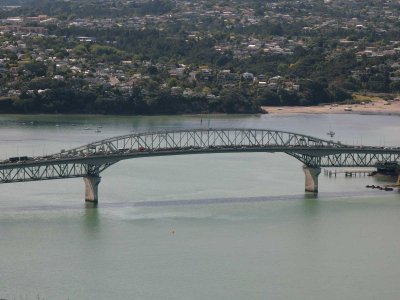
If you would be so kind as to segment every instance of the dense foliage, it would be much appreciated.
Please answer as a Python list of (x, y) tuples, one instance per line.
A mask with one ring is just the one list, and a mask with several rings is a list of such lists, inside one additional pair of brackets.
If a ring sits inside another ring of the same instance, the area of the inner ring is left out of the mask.
[(0, 111), (4, 113), (73, 113), (118, 114), (137, 114), (142, 115), (200, 113), (251, 113), (260, 112), (259, 107), (247, 98), (240, 94), (239, 95), (232, 93), (225, 95), (218, 99), (208, 99), (205, 97), (193, 97), (187, 98), (180, 95), (173, 95), (168, 92), (163, 92), (156, 96), (149, 99), (145, 99), (139, 90), (129, 97), (110, 97), (88, 91), (77, 90), (66, 86), (60, 86), (40, 94), (37, 93), (29, 95), (25, 93), (19, 98), (14, 98), (6, 97), (0, 100)]
[[(354, 1), (316, 1), (312, 0), (292, 1), (262, 0), (232, 1), (218, 0), (200, 1), (143, 0), (139, 1), (113, 0), (7, 0), (6, 5), (22, 5), (18, 9), (0, 11), (2, 17), (46, 15), (54, 17), (56, 21), (45, 23), (25, 23), (30, 26), (46, 26), (49, 36), (30, 36), (23, 38), (10, 34), (0, 35), (0, 61), (0, 87), (6, 91), (0, 106), (2, 112), (161, 114), (213, 112), (240, 113), (258, 112), (261, 105), (315, 105), (350, 100), (354, 92), (400, 93), (400, 42), (400, 23), (395, 16), (400, 10), (400, 4), (386, 1), (384, 10), (374, 0)], [(251, 74), (251, 79), (245, 78), (244, 73)]]

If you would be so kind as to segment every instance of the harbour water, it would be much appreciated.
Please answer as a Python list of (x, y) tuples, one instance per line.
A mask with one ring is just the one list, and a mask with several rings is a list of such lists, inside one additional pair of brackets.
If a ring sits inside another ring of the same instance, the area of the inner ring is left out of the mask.
[[(238, 154), (193, 155), (134, 159), (121, 162), (103, 172), (98, 207), (87, 206), (84, 202), (84, 186), (81, 178), (0, 185), (0, 299), (308, 299), (397, 299), (400, 295), (400, 240), (398, 232), (400, 225), (400, 195), (397, 190), (389, 192), (366, 189), (366, 184), (391, 184), (392, 178), (329, 176), (320, 175), (320, 192), (317, 197), (304, 193), (304, 176), (299, 162), (285, 154), (244, 153)], [(0, 116), (0, 159), (15, 156), (48, 154), (98, 140), (135, 131), (207, 127), (266, 128), (303, 133), (330, 140), (326, 133), (331, 127), (336, 133), (334, 140), (354, 145), (400, 146), (400, 116), (335, 115), (251, 116), (203, 116), (127, 117), (81, 116)]]

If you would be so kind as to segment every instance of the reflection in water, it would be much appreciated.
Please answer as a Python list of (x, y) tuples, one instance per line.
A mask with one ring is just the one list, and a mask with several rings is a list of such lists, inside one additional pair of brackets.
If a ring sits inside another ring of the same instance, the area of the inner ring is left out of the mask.
[[(84, 215), (85, 219), (85, 223), (96, 225), (99, 217), (98, 214), (100, 209), (103, 210), (113, 208), (155, 207), (180, 206), (194, 206), (198, 205), (205, 206), (209, 205), (254, 203), (276, 201), (294, 201), (298, 200), (309, 206), (317, 206), (319, 201), (323, 201), (353, 197), (375, 197), (379, 194), (379, 197), (389, 196), (393, 193), (383, 192), (378, 190), (362, 189), (362, 190), (351, 192), (321, 192), (318, 194), (311, 193), (297, 194), (247, 197), (229, 197), (198, 199), (161, 200), (128, 201), (120, 202), (101, 202), (101, 207), (96, 203), (86, 202)], [(14, 207), (1, 207), (1, 212), (30, 212), (34, 211), (39, 212), (52, 211), (81, 210), (83, 206), (75, 204), (68, 204), (64, 205), (45, 205)]]
[(96, 203), (90, 202), (86, 202), (85, 204), (85, 208), (84, 212), (83, 221), (85, 232), (86, 232), (91, 235), (95, 234), (99, 231), (100, 227), (99, 228), (100, 221), (99, 217), (98, 204)]
[(318, 199), (318, 193), (306, 192), (304, 195), (304, 199), (307, 200), (314, 199)]
[(87, 209), (96, 208), (98, 207), (98, 202), (92, 202), (86, 201), (85, 204), (85, 206)]
[(314, 216), (318, 213), (320, 204), (320, 201), (318, 201), (318, 195), (316, 194), (307, 194), (309, 193), (305, 194), (304, 201), (302, 202), (303, 206), (303, 212), (308, 216)]
[(304, 201), (302, 201), (303, 207), (303, 212), (307, 215), (311, 216), (316, 214), (318, 211), (319, 202), (318, 199), (318, 193), (305, 193), (304, 196)]
[(373, 180), (378, 183), (382, 183), (391, 184), (395, 183), (397, 180), (397, 176), (383, 175), (375, 175), (374, 177), (373, 175)]

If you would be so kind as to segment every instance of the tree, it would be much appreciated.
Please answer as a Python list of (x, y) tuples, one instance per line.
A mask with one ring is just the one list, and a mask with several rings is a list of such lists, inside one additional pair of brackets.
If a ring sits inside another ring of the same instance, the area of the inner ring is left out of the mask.
[(18, 70), (21, 72), (26, 71), (30, 72), (33, 76), (39, 77), (44, 76), (47, 74), (47, 66), (42, 62), (30, 62), (25, 64), (23, 64), (25, 65)]
[(259, 97), (258, 95), (257, 101), (258, 99), (257, 103), (261, 106), (263, 105), (268, 106), (277, 106), (282, 105), (282, 103), (280, 97), (274, 92), (268, 89), (266, 89), (262, 91), (262, 92)]
[(307, 80), (301, 83), (301, 91), (304, 97), (305, 101), (309, 103), (310, 104), (316, 104), (330, 102), (331, 98), (325, 87), (321, 82), (309, 80)]

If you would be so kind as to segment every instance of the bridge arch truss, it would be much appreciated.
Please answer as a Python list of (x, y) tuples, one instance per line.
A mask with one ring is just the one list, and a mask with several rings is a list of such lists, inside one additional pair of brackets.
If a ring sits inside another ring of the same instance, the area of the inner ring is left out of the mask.
[[(364, 147), (351, 146), (302, 134), (284, 131), (260, 129), (213, 129), (197, 129), (134, 133), (106, 139), (57, 153), (16, 162), (4, 161), (0, 163), (0, 183), (81, 177), (99, 177), (100, 173), (113, 164), (122, 160), (141, 157), (209, 153), (248, 152), (279, 152), (288, 154), (299, 160), (309, 169), (314, 169), (309, 180), (313, 181), (313, 187), (308, 189), (316, 191), (318, 171), (321, 167), (374, 167), (377, 163), (400, 162), (400, 148)], [(306, 174), (306, 186), (308, 170)]]

